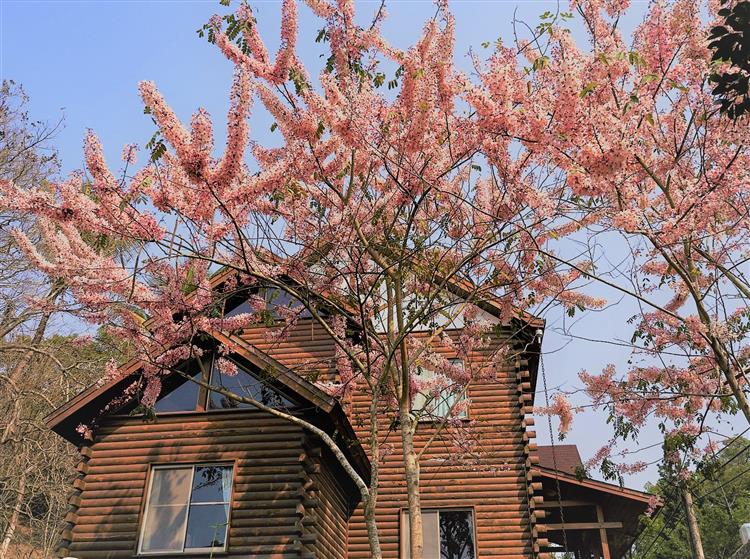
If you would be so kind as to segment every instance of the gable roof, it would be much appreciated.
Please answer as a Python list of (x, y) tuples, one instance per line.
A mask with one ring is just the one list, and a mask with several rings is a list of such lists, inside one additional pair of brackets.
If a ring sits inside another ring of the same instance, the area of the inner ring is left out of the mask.
[[(660, 508), (661, 504), (658, 500), (654, 501), (654, 495), (607, 482), (581, 477), (582, 462), (576, 445), (554, 445), (554, 463), (552, 446), (538, 446), (539, 464), (538, 468), (544, 491), (543, 505), (555, 518), (548, 524), (547, 539), (558, 545), (562, 545), (579, 530), (587, 529), (580, 525), (590, 523), (591, 506), (600, 506), (606, 513), (606, 517), (602, 519), (613, 524), (606, 531), (606, 535), (612, 557), (623, 557), (643, 528), (639, 518), (651, 508)], [(565, 508), (564, 517), (561, 510)]]
[(576, 445), (571, 444), (560, 445), (556, 444), (553, 446), (538, 446), (539, 465), (544, 468), (568, 474), (575, 475), (578, 470), (583, 467), (583, 463)]
[(618, 485), (585, 477), (581, 478), (578, 474), (584, 466), (576, 445), (572, 444), (565, 445), (538, 446), (539, 467), (543, 476), (562, 481), (575, 485), (648, 504), (653, 500), (653, 494), (628, 488)]
[(573, 485), (603, 493), (616, 497), (622, 498), (641, 503), (647, 506), (653, 501), (654, 495), (649, 493), (624, 487), (619, 485), (589, 478), (585, 478), (579, 479), (577, 476), (548, 468), (540, 467), (540, 472), (543, 478), (555, 479)]
[[(327, 430), (340, 432), (349, 442), (358, 440), (348, 418), (337, 399), (303, 378), (270, 356), (238, 337), (222, 331), (206, 332), (210, 337), (232, 349), (233, 353), (256, 369), (270, 376), (282, 386), (304, 402), (323, 412), (328, 420)], [(142, 364), (140, 360), (133, 360), (120, 367), (120, 376), (108, 382), (92, 385), (55, 410), (45, 418), (45, 424), (52, 430), (67, 440), (77, 445), (81, 444), (82, 438), (76, 428), (81, 424), (87, 424), (101, 416), (118, 411), (103, 412), (137, 377)], [(345, 445), (344, 450), (361, 476), (368, 482), (370, 474), (370, 463), (361, 445)]]

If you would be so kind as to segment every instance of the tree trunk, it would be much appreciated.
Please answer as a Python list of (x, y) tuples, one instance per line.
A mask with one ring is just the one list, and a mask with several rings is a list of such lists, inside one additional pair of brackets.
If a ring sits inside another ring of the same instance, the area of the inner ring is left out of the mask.
[(364, 504), (364, 515), (366, 524), (371, 556), (374, 559), (382, 559), (382, 551), (380, 546), (375, 514), (375, 504), (372, 499), (368, 499)]
[[(399, 416), (401, 430), (402, 450), (405, 472), (409, 515), (410, 555), (409, 559), (423, 559), (424, 545), (424, 537), (420, 501), (420, 480), (419, 457), (415, 451), (414, 446), (415, 419), (411, 412), (410, 371), (406, 339), (402, 339), (397, 343), (400, 357), (399, 370), (398, 394)], [(400, 277), (393, 282), (395, 310), (395, 316), (399, 337), (404, 333), (404, 298), (402, 288), (402, 278)]]
[[(13, 406), (3, 430), (2, 436), (0, 436), (0, 445), (5, 444), (15, 433), (17, 424), (20, 418), (22, 399), (18, 385), (22, 379), (24, 374), (34, 358), (34, 352), (28, 349), (19, 359), (11, 371), (6, 380), (7, 386), (7, 394), (13, 402)], [(29, 345), (37, 348), (43, 339), (50, 317), (50, 313), (45, 313), (40, 320), (35, 331), (35, 333)]]
[(19, 481), (18, 489), (12, 513), (5, 531), (2, 542), (0, 545), (0, 559), (10, 559), (11, 556), (7, 553), (18, 525), (23, 504), (26, 494), (26, 483), (28, 474), (28, 470), (24, 470)]
[(370, 461), (371, 465), (370, 476), (370, 494), (366, 502), (362, 503), (363, 505), (365, 518), (365, 526), (367, 526), (367, 538), (370, 543), (370, 556), (374, 559), (382, 559), (383, 553), (380, 547), (380, 538), (378, 535), (378, 526), (375, 517), (375, 510), (378, 500), (378, 490), (380, 475), (380, 463), (378, 462), (380, 450), (378, 438), (378, 398), (374, 391), (370, 403)]
[(691, 492), (687, 487), (682, 490), (683, 503), (686, 514), (686, 520), (689, 532), (692, 551), (692, 559), (705, 559), (699, 528), (693, 505), (693, 500)]
[(400, 416), (403, 453), (407, 490), (409, 518), (410, 550), (410, 559), (423, 559), (424, 540), (420, 500), (420, 479), (419, 460), (414, 448), (413, 435), (414, 431), (413, 426), (414, 418), (410, 412), (410, 401), (406, 399), (400, 403)]
[(378, 428), (378, 398), (376, 393), (373, 393), (370, 404), (370, 433), (371, 467), (370, 490), (368, 501), (363, 503), (364, 513), (372, 559), (381, 559), (382, 555), (375, 515), (379, 483), (379, 451)]

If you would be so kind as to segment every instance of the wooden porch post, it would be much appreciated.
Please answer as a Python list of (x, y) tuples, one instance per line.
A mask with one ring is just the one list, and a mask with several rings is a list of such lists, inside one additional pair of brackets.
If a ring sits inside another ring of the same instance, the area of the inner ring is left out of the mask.
[(600, 525), (603, 525), (599, 529), (603, 559), (611, 559), (611, 556), (609, 548), (606, 528), (603, 527), (604, 519), (604, 514), (601, 505), (597, 503), (596, 506), (597, 520)]

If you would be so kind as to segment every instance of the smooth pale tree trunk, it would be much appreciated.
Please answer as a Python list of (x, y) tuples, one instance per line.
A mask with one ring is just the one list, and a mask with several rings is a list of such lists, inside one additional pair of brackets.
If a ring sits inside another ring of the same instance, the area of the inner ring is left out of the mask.
[(409, 399), (400, 404), (400, 417), (404, 464), (408, 498), (410, 545), (410, 559), (423, 559), (424, 539), (420, 499), (420, 472), (418, 456), (414, 448), (413, 426), (414, 418), (410, 412)]
[(10, 519), (3, 535), (2, 543), (0, 543), (0, 559), (12, 559), (8, 552), (9, 548), (18, 525), (20, 518), (21, 512), (26, 495), (26, 484), (29, 470), (25, 470), (22, 474), (19, 483), (15, 500)]
[[(400, 384), (399, 389), (399, 417), (401, 430), (402, 450), (406, 481), (409, 518), (410, 550), (410, 559), (423, 559), (424, 547), (424, 538), (420, 499), (420, 478), (419, 457), (414, 448), (415, 419), (411, 412), (410, 375), (408, 352), (406, 342), (403, 338), (399, 343), (400, 360), (399, 367)], [(402, 288), (402, 278), (397, 278), (393, 285), (393, 291), (395, 307), (395, 318), (399, 333), (404, 333), (404, 298)]]
[(686, 515), (686, 519), (689, 532), (692, 552), (692, 559), (705, 559), (700, 532), (694, 509), (692, 494), (688, 488), (684, 488), (682, 492), (683, 502)]
[(371, 552), (373, 559), (381, 559), (382, 555), (375, 514), (376, 510), (379, 482), (379, 462), (378, 415), (378, 401), (377, 391), (374, 391), (370, 402), (370, 434), (371, 464), (370, 492), (368, 501), (364, 504), (364, 514), (370, 546)]
[(375, 512), (376, 503), (370, 498), (364, 505), (364, 514), (372, 559), (382, 559), (382, 551), (380, 545), (376, 521)]

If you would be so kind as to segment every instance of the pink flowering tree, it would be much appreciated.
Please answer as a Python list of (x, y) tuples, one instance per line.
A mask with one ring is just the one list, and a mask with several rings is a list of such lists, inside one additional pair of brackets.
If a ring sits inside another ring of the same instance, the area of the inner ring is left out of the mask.
[[(399, 427), (407, 485), (412, 559), (421, 559), (423, 547), (419, 493), (419, 457), (413, 438), (422, 409), (414, 407), (415, 394), (462, 393), (487, 371), (454, 365), (435, 348), (448, 346), (459, 358), (491, 343), (495, 326), (481, 317), (481, 305), (500, 307), (505, 322), (552, 299), (573, 310), (601, 303), (571, 289), (587, 266), (583, 261), (561, 272), (552, 244), (578, 229), (567, 221), (566, 182), (552, 179), (551, 160), (534, 144), (518, 146), (519, 128), (510, 133), (503, 127), (515, 119), (512, 108), (530, 93), (512, 65), (504, 68), (500, 59), (517, 55), (501, 52), (479, 84), (457, 70), (453, 63), (454, 21), (442, 3), (415, 46), (404, 51), (390, 46), (379, 30), (385, 12), (380, 8), (367, 27), (357, 26), (352, 1), (307, 0), (323, 26), (319, 37), (329, 51), (326, 67), (313, 79), (296, 55), (297, 7), (294, 0), (282, 2), (281, 48), (271, 57), (258, 34), (252, 10), (243, 4), (233, 15), (212, 18), (203, 31), (235, 67), (224, 153), (216, 156), (210, 115), (200, 108), (185, 127), (151, 81), (140, 83), (140, 96), (159, 129), (150, 143), (151, 161), (136, 172), (117, 177), (104, 160), (99, 140), (90, 132), (84, 148), (90, 184), (78, 173), (48, 189), (22, 190), (2, 182), (2, 207), (33, 216), (44, 242), (42, 251), (19, 230), (15, 239), (35, 266), (53, 278), (63, 278), (83, 317), (129, 342), (143, 362), (142, 375), (122, 396), (152, 407), (161, 391), (161, 380), (183, 360), (201, 355), (200, 336), (206, 332), (231, 332), (273, 319), (283, 333), (304, 315), (318, 323), (336, 344), (336, 378), (320, 386), (344, 400), (355, 388), (370, 393), (370, 436), (366, 443), (374, 465), (369, 486), (359, 477), (336, 442), (310, 423), (242, 395), (227, 395), (297, 423), (321, 436), (361, 491), (373, 558), (382, 556), (374, 516), (381, 451), (376, 418), (389, 413)], [(280, 145), (270, 148), (253, 139), (247, 123), (254, 98), (273, 118)], [(88, 239), (113, 236), (133, 247), (128, 258), (101, 251)], [(220, 312), (227, 300), (245, 293), (250, 311), (227, 318)], [(288, 302), (269, 311), (268, 301), (255, 295), (261, 287), (279, 291)], [(450, 432), (462, 407), (457, 397), (442, 425)], [(127, 145), (122, 155), (128, 165), (134, 164), (134, 148)], [(424, 367), (439, 373), (428, 381), (417, 373)], [(219, 359), (219, 367), (232, 374), (232, 363)], [(121, 372), (112, 363), (106, 375), (116, 378)], [(508, 356), (496, 343), (498, 362)]]
[[(633, 320), (634, 365), (623, 371), (610, 364), (599, 375), (583, 372), (580, 376), (594, 405), (608, 410), (617, 435), (628, 439), (650, 420), (657, 421), (667, 440), (668, 458), (679, 461), (688, 456), (699, 457), (695, 444), (706, 431), (707, 416), (740, 413), (750, 422), (747, 375), (750, 283), (746, 274), (750, 246), (748, 205), (750, 126), (746, 115), (734, 122), (721, 113), (711, 93), (710, 74), (720, 70), (713, 61), (708, 39), (711, 24), (701, 12), (701, 4), (692, 0), (653, 3), (629, 39), (622, 36), (618, 26), (629, 2), (593, 0), (571, 4), (584, 26), (590, 42), (579, 47), (560, 19), (541, 25), (535, 38), (514, 48), (499, 48), (481, 73), (482, 86), (475, 103), (480, 128), (489, 136), (514, 138), (541, 163), (563, 172), (572, 227), (585, 227), (576, 240), (590, 244), (591, 262), (581, 273), (629, 296), (639, 309)], [(601, 267), (597, 245), (625, 246), (626, 259), (618, 271)], [(565, 426), (570, 424), (570, 406), (560, 398), (546, 411), (563, 414)], [(708, 2), (709, 19), (714, 19), (719, 3)], [(606, 464), (609, 446), (595, 458)], [(519, 55), (526, 57), (526, 69), (519, 67)], [(556, 258), (540, 245), (540, 253)]]

